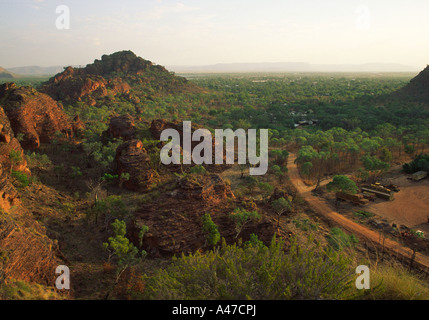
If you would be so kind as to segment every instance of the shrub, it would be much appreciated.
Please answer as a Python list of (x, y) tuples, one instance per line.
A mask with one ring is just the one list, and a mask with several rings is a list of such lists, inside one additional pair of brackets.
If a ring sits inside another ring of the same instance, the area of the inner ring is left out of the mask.
[(145, 285), (144, 298), (166, 300), (171, 299), (184, 300), (188, 299), (217, 300), (231, 300), (248, 299), (269, 300), (292, 299), (338, 299), (347, 298), (350, 293), (349, 289), (352, 285), (354, 273), (351, 269), (351, 260), (340, 252), (329, 249), (325, 249), (311, 237), (305, 246), (301, 247), (294, 238), (288, 252), (284, 252), (284, 242), (273, 239), (269, 247), (261, 245), (257, 246), (247, 245), (227, 245), (223, 242), (221, 248), (204, 253), (199, 252), (178, 258), (173, 258), (173, 262), (167, 268), (158, 270), (153, 276), (144, 276)]
[(19, 186), (24, 188), (28, 186), (30, 183), (30, 181), (27, 175), (24, 173), (17, 171), (12, 171), (12, 176), (19, 184)]
[(363, 210), (359, 210), (355, 212), (354, 211), (354, 215), (357, 217), (367, 219), (365, 218), (370, 218), (374, 216), (374, 214)]
[(206, 170), (203, 165), (197, 165), (190, 168), (190, 173), (193, 174), (206, 174), (207, 171)]
[(207, 213), (202, 216), (202, 220), (203, 230), (206, 235), (206, 240), (209, 245), (216, 245), (219, 241), (221, 237), (220, 236), (217, 225), (212, 221), (210, 214)]
[(113, 218), (125, 219), (129, 213), (127, 208), (121, 197), (122, 196), (118, 196), (113, 195), (104, 199), (98, 200), (92, 208), (87, 211), (87, 218), (94, 216), (96, 224), (98, 221), (98, 216), (104, 215), (106, 222), (109, 222)]
[(358, 242), (358, 238), (354, 235), (349, 235), (339, 228), (336, 227), (331, 229), (330, 233), (327, 237), (328, 242), (334, 249), (339, 250), (343, 249), (344, 248), (353, 248)]

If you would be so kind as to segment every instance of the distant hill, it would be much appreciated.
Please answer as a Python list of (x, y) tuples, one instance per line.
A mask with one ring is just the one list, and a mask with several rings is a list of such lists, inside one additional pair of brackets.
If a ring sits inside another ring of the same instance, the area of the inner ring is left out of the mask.
[(420, 70), (415, 67), (398, 64), (384, 63), (350, 64), (327, 65), (304, 63), (306, 62), (275, 62), (273, 63), (226, 63), (201, 66), (168, 66), (169, 69), (179, 73), (188, 73), (216, 72), (220, 73), (235, 72), (414, 72)]
[(32, 66), (24, 66), (22, 67), (18, 67), (8, 68), (8, 70), (16, 74), (21, 75), (53, 75), (58, 73), (64, 70), (64, 66), (52, 66), (48, 67)]
[(0, 67), (0, 78), (11, 78), (9, 79), (17, 78), (17, 75), (14, 74), (8, 70), (4, 69), (5, 68)]
[(391, 95), (395, 98), (417, 102), (429, 103), (429, 65), (408, 83), (409, 84), (404, 87)]

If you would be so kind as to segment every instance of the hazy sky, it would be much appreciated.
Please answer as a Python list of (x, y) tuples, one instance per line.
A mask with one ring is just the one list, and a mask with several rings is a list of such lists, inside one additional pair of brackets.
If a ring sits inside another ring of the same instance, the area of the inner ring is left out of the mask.
[[(162, 65), (198, 65), (233, 62), (307, 62), (317, 64), (356, 64), (374, 62), (398, 63), (424, 68), (429, 62), (429, 0), (373, 0), (365, 2), (352, 0), (185, 0), (125, 0), (121, 1), (69, 0), (0, 0), (0, 66), (7, 67), (34, 65), (46, 66), (59, 65), (86, 65), (102, 55), (122, 50), (131, 50), (139, 56)], [(62, 13), (55, 13), (58, 5), (66, 5), (70, 10), (70, 29), (58, 29), (55, 24)]]

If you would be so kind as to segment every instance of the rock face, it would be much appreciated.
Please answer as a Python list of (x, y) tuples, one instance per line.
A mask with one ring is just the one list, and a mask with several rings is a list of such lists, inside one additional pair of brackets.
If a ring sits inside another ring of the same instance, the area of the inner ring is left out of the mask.
[[(2, 107), (0, 107), (0, 252), (2, 256), (7, 258), (5, 262), (0, 262), (0, 267), (6, 279), (14, 279), (40, 283), (52, 286), (55, 282), (55, 268), (62, 263), (58, 257), (55, 245), (46, 235), (45, 230), (35, 221), (33, 217), (23, 206), (17, 190), (11, 182), (10, 171), (20, 171), (29, 175), (30, 172), (27, 166), (22, 148), (15, 136), (8, 118)], [(12, 159), (10, 156), (12, 151), (16, 155)], [(20, 161), (16, 158), (22, 157)]]
[(11, 213), (5, 214), (0, 214), (0, 251), (7, 257), (7, 261), (3, 267), (3, 271), (6, 279), (16, 279), (31, 282), (35, 282), (46, 285), (53, 286), (56, 278), (55, 269), (58, 265), (64, 264), (58, 256), (58, 249), (51, 239), (48, 238), (44, 230), (33, 218), (30, 214), (26, 213), (24, 209), (20, 208)]
[[(9, 121), (2, 107), (0, 107), (0, 210), (7, 212), (14, 206), (18, 205), (19, 201), (17, 191), (10, 182), (9, 175), (12, 170), (17, 171), (24, 172), (28, 174), (30, 173), (25, 158), (24, 152), (19, 142), (15, 137)], [(15, 157), (11, 157), (14, 153)]]
[(119, 176), (123, 173), (127, 173), (130, 175), (130, 179), (123, 182), (123, 187), (133, 191), (142, 192), (147, 191), (153, 183), (159, 182), (159, 177), (156, 171), (151, 168), (150, 158), (147, 152), (143, 147), (143, 143), (139, 140), (131, 140), (124, 143), (117, 148), (115, 161), (116, 167), (116, 172)]
[(70, 120), (59, 105), (51, 98), (48, 95), (41, 93), (30, 87), (17, 87), (13, 84), (5, 84), (0, 87), (0, 100), (3, 106), (5, 112), (9, 119), (10, 123), (15, 135), (22, 134), (23, 138), (21, 144), (24, 149), (37, 149), (41, 142), (50, 142), (58, 131), (70, 137), (73, 133), (73, 129)]

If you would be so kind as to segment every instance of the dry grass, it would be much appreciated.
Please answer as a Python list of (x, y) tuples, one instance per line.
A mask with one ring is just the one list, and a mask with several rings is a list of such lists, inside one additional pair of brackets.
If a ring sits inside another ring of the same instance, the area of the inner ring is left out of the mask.
[(367, 297), (368, 299), (375, 300), (429, 300), (429, 283), (415, 275), (412, 274), (403, 267), (383, 264), (385, 265), (378, 265), (376, 269), (371, 271), (370, 281), (371, 283), (371, 290)]

